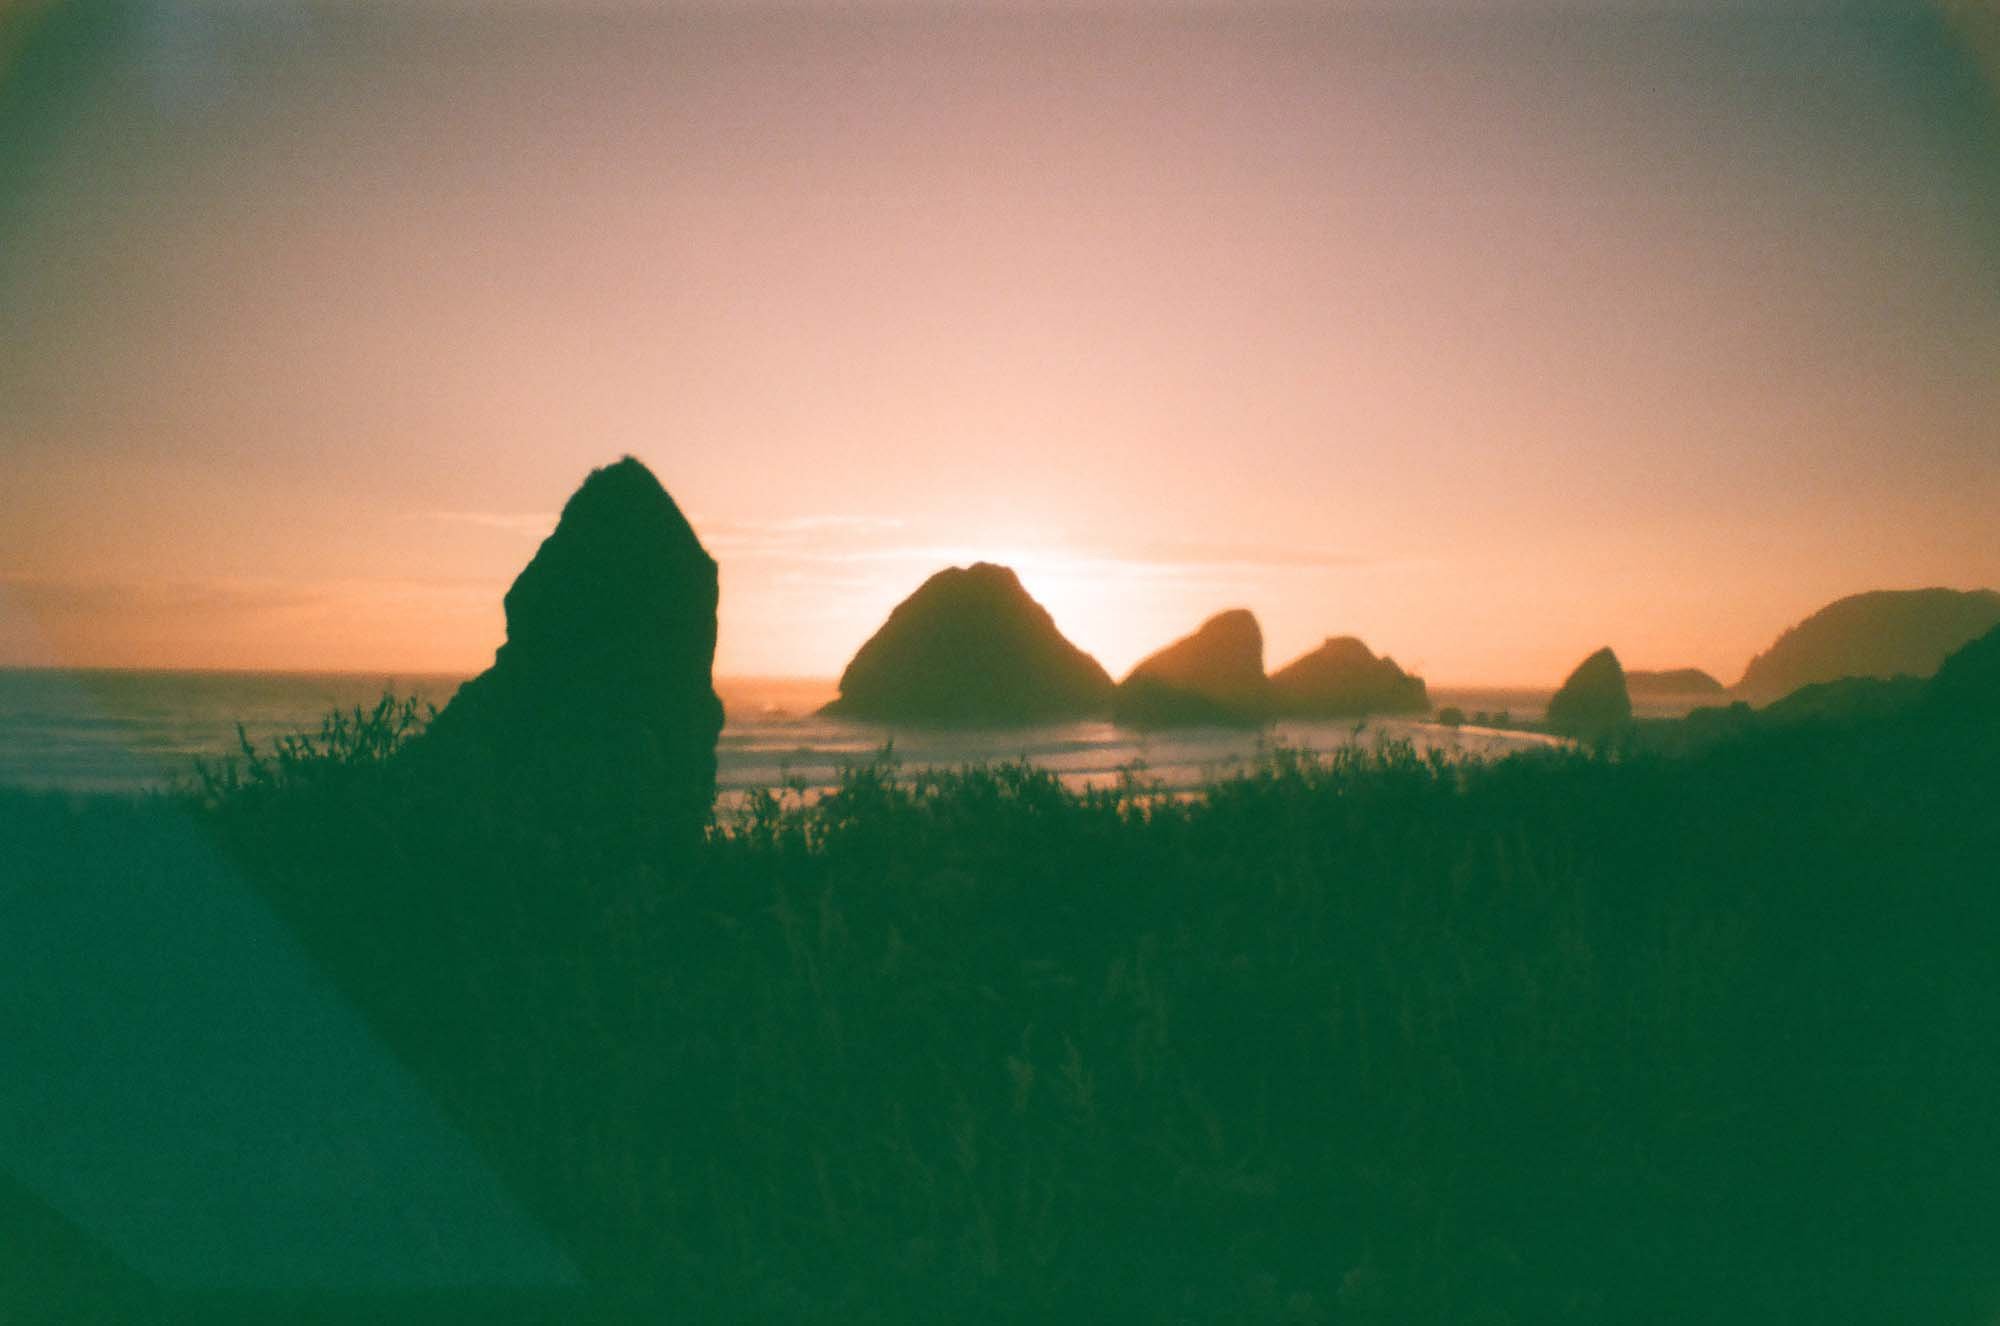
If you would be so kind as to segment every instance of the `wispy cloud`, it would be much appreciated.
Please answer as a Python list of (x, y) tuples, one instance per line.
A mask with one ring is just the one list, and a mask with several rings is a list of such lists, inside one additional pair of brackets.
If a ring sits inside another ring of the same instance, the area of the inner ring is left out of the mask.
[(1058, 544), (1032, 544), (923, 542), (919, 543), (887, 543), (859, 547), (793, 546), (760, 549), (755, 555), (812, 565), (920, 564), (936, 568), (982, 560), (1001, 562), (1020, 570), (1032, 567), (1063, 570), (1074, 574), (1143, 579), (1168, 579), (1229, 574), (1316, 573), (1372, 569), (1411, 563), (1412, 559), (1370, 556), (1302, 546), (1203, 544), (1147, 544), (1132, 550)]
[(827, 545), (892, 534), (906, 528), (906, 522), (901, 519), (849, 514), (816, 514), (763, 521), (710, 521), (690, 516), (703, 542), (712, 552), (733, 557), (755, 557), (812, 559), (828, 556)]
[(374, 579), (352, 578), (310, 580), (246, 577), (171, 578), (100, 576), (52, 576), (0, 571), (0, 585), (31, 611), (50, 616), (151, 616), (212, 617), (312, 609), (343, 602), (395, 602), (492, 599), (496, 591), (491, 583), (467, 579)]
[(15, 594), (22, 603), (38, 613), (94, 615), (174, 613), (184, 615), (261, 611), (311, 606), (324, 598), (320, 588), (296, 582), (250, 578), (173, 579), (169, 578), (86, 576), (49, 576), (0, 571), (0, 583)]
[(1133, 549), (1128, 557), (1158, 564), (1265, 571), (1281, 570), (1331, 571), (1373, 568), (1405, 560), (1308, 545), (1158, 541)]
[(442, 522), (494, 529), (536, 538), (546, 537), (554, 529), (560, 514), (553, 512), (495, 512), (438, 510), (419, 513), (420, 518)]
[(55, 666), (286, 668), (456, 672), (482, 664), (498, 632), (503, 583), (471, 578), (269, 577), (149, 577), (142, 574), (40, 574), (0, 570), (0, 663)]
[(840, 531), (855, 533), (874, 533), (905, 528), (909, 522), (899, 518), (834, 514), (819, 514), (762, 522), (741, 522), (734, 528), (748, 532), (757, 531), (780, 534)]
[[(769, 520), (713, 520), (690, 516), (704, 545), (720, 559), (772, 561), (797, 568), (908, 564), (938, 568), (981, 560), (1000, 560), (1019, 569), (1034, 567), (1105, 578), (1178, 579), (1273, 573), (1319, 573), (1377, 568), (1410, 561), (1306, 545), (1180, 541), (1153, 541), (1126, 548), (1044, 539), (974, 543), (908, 539), (912, 522), (899, 518), (847, 513), (817, 513)], [(422, 512), (423, 518), (544, 538), (559, 519), (554, 512), (439, 511)]]

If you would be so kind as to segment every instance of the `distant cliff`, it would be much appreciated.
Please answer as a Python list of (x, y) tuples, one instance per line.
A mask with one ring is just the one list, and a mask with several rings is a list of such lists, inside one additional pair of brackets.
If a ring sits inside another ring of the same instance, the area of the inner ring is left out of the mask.
[(1727, 689), (1719, 680), (1704, 671), (1693, 667), (1668, 670), (1629, 670), (1624, 673), (1628, 695), (1636, 697), (1722, 696)]
[(1904, 591), (1874, 591), (1838, 599), (1782, 633), (1769, 649), (1752, 659), (1734, 690), (1754, 700), (1788, 695), (1806, 685), (1852, 677), (1932, 676), (1951, 653), (2000, 624), (2000, 595), (1988, 590), (1964, 591), (1936, 588)]
[(1109, 705), (1113, 682), (1101, 666), (1062, 635), (1048, 612), (1027, 593), (1012, 569), (985, 562), (937, 572), (894, 609), (883, 625), (861, 647), (840, 677), (840, 695), (821, 712), (868, 720), (947, 724), (1000, 725), (1059, 720), (1103, 712)]
[(1263, 720), (1269, 709), (1269, 686), (1264, 672), (1261, 628), (1248, 610), (1234, 609), (1212, 616), (1198, 630), (1141, 661), (1118, 687), (1114, 701), (1113, 719), (1131, 725), (1254, 724)]
[(1811, 683), (1758, 709), (1743, 701), (1693, 710), (1682, 722), (1654, 726), (1645, 736), (1654, 749), (1678, 752), (1698, 750), (1780, 729), (1813, 728), (1859, 733), (1895, 731), (1919, 743), (1914, 749), (1935, 750), (1934, 742), (1957, 748), (1952, 758), (1962, 758), (1966, 747), (1989, 748), (2000, 733), (2000, 625), (1950, 654), (1929, 680), (1902, 674), (1891, 677), (1846, 677), (1832, 681)]
[(1272, 713), (1285, 716), (1314, 717), (1341, 717), (1385, 713), (1426, 713), (1430, 707), (1425, 681), (1404, 672), (1391, 658), (1376, 656), (1360, 639), (1349, 636), (1326, 639), (1320, 646), (1271, 675), (1269, 686)]

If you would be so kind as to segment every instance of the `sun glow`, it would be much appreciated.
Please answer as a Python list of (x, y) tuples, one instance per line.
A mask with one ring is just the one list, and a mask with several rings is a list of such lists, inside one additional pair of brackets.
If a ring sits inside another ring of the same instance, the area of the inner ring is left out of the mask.
[[(1994, 111), (1955, 45), (1921, 24), (1894, 41), (1833, 5), (1813, 41), (1734, 4), (1744, 21), (1553, 24), (1515, 4), (1470, 42), (1457, 24), (1344, 19), (1345, 4), (1144, 23), (1127, 16), (791, 24), (726, 6), (639, 5), (617, 23), (495, 5), (465, 42), (414, 5), (335, 6), (207, 5), (198, 30), (98, 20), (91, 5), (28, 6), (55, 17), (0, 59), (22, 96), (0, 97), (0, 430), (12, 503), (0, 525), (0, 663), (477, 670), (504, 638), (501, 599), (583, 474), (629, 450), (657, 472), (721, 567), (718, 673), (830, 677), (929, 574), (982, 559), (1012, 566), (1064, 634), (1115, 674), (1227, 607), (1254, 611), (1275, 669), (1332, 635), (1353, 634), (1434, 680), (1549, 685), (1606, 642), (1629, 664), (1733, 674), (1787, 622), (1861, 587), (2000, 584), (1991, 514), (1999, 487)], [(201, 40), (202, 60), (155, 48), (164, 31)]]
[(916, 567), (898, 599), (939, 568), (986, 561), (1014, 569), (1028, 593), (1049, 612), (1060, 632), (1092, 656), (1116, 679), (1122, 677), (1141, 658), (1193, 628), (1206, 616), (1231, 604), (1186, 583), (1181, 568), (1168, 564), (1089, 551), (1066, 543), (969, 543), (926, 550), (930, 554), (923, 568)]

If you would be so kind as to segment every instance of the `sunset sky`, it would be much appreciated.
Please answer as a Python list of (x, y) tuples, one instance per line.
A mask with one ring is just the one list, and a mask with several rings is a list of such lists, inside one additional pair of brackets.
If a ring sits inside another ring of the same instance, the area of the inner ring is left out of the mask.
[(1522, 0), (1394, 5), (880, 3), (133, 2), (16, 8), (0, 39), (0, 664), (475, 670), (502, 639), (501, 596), (586, 470), (630, 451), (656, 470), (721, 565), (720, 674), (829, 676), (925, 575), (975, 558), (1005, 562), (1113, 674), (1226, 606), (1256, 611), (1274, 668), (1331, 634), (1356, 634), (1437, 682), (1550, 683), (1602, 643), (1634, 667), (1703, 666), (1730, 682), (1777, 631), (1839, 594), (1884, 587), (2000, 585), (2000, 102), (1989, 73), (1994, 9), (1760, 1), (1544, 5)]

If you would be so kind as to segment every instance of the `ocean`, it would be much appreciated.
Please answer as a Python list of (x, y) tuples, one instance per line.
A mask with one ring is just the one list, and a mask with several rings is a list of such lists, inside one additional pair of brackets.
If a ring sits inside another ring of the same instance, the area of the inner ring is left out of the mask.
[[(905, 769), (1024, 759), (1054, 771), (1072, 786), (1113, 783), (1135, 765), (1170, 790), (1187, 790), (1253, 764), (1261, 748), (1279, 744), (1323, 751), (1383, 737), (1409, 739), (1418, 746), (1496, 755), (1548, 742), (1540, 735), (1394, 719), (1277, 723), (1263, 730), (1196, 728), (1141, 732), (1098, 720), (999, 730), (928, 729), (880, 725), (819, 716), (815, 711), (836, 693), (831, 680), (724, 678), (715, 683), (727, 716), (718, 747), (718, 791), (725, 801), (794, 781), (812, 789), (833, 785), (844, 766), (867, 762), (886, 747)], [(369, 708), (386, 693), (443, 705), (464, 678), (459, 675), (0, 669), (0, 784), (86, 793), (134, 793), (163, 788), (192, 772), (196, 759), (221, 760), (239, 751), (238, 732), (262, 749), (283, 734), (315, 730), (332, 709)], [(1445, 691), (1434, 692), (1434, 702), (1528, 718), (1540, 713), (1547, 691)]]

